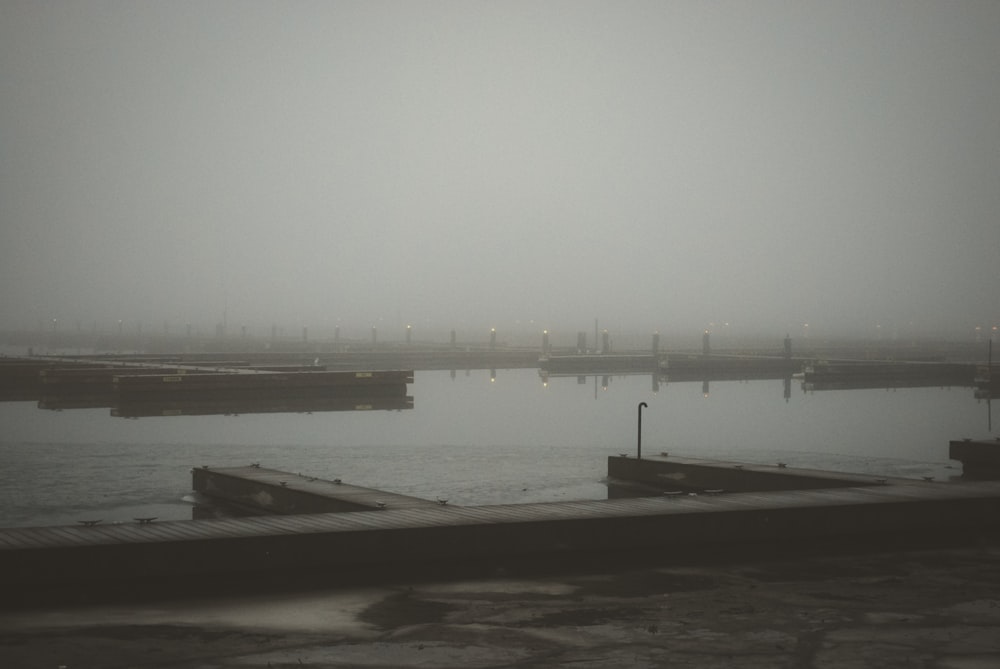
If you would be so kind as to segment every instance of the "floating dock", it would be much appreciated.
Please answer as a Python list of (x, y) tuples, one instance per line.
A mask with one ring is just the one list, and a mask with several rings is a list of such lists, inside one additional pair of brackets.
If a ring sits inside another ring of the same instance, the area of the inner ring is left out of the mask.
[[(718, 490), (627, 499), (474, 507), (429, 503), (375, 505), (375, 510), (109, 525), (0, 529), (0, 581), (8, 606), (26, 606), (49, 599), (97, 600), (125, 593), (135, 597), (144, 592), (204, 594), (227, 584), (245, 592), (265, 583), (312, 585), (355, 582), (358, 573), (388, 581), (427, 569), (441, 579), (476, 564), (501, 565), (549, 560), (564, 568), (585, 559), (617, 560), (640, 554), (655, 556), (657, 563), (743, 554), (753, 546), (791, 552), (818, 545), (846, 548), (873, 544), (888, 550), (917, 541), (933, 544), (996, 542), (1000, 525), (1000, 482), (947, 483), (893, 480), (845, 486), (735, 493)], [(343, 501), (370, 508), (362, 499), (371, 493), (346, 490)], [(243, 471), (245, 481), (272, 473)], [(631, 462), (641, 468), (656, 462), (655, 458)], [(277, 488), (307, 487), (297, 479)]]
[[(92, 400), (91, 407), (111, 407), (110, 412), (113, 417), (128, 418), (182, 416), (258, 414), (265, 413), (303, 413), (371, 411), (393, 411), (412, 410), (415, 406), (413, 396), (401, 395), (332, 394), (321, 390), (313, 393), (281, 394), (271, 397), (228, 397), (184, 398), (160, 397), (122, 401), (116, 396), (106, 397), (82, 397), (83, 402)], [(38, 405), (42, 408), (81, 408), (86, 405), (68, 406), (64, 403), (56, 404), (42, 400)]]
[(331, 389), (356, 391), (361, 394), (382, 393), (389, 395), (405, 394), (405, 385), (413, 382), (413, 371), (374, 371), (342, 372), (314, 371), (290, 373), (263, 371), (248, 369), (190, 374), (143, 374), (114, 376), (113, 383), (116, 391), (123, 399), (141, 394), (169, 395), (185, 395), (231, 393), (251, 393), (259, 397), (263, 393), (286, 393), (298, 390)]
[(971, 363), (953, 363), (930, 361), (862, 361), (842, 360), (838, 361), (824, 361), (806, 366), (804, 370), (804, 389), (809, 390), (833, 390), (900, 387), (974, 386), (977, 377), (978, 365)]
[[(625, 455), (608, 458), (608, 481), (647, 487), (653, 494), (681, 492), (686, 493), (704, 493), (711, 490), (714, 494), (845, 488), (886, 484), (887, 479), (817, 470), (790, 468), (784, 463), (769, 465), (759, 465), (677, 457), (660, 454), (639, 459)], [(906, 484), (901, 478), (897, 483)]]
[(538, 359), (539, 372), (544, 375), (592, 375), (638, 373), (660, 373), (661, 360), (659, 356), (651, 354), (640, 355), (620, 354), (582, 354), (578, 355), (559, 355), (543, 356)]
[(227, 468), (215, 468), (203, 467), (192, 470), (192, 487), (195, 492), (235, 505), (245, 510), (258, 513), (291, 514), (366, 511), (419, 508), (441, 504), (419, 498), (343, 483), (340, 479), (331, 481), (252, 465), (247, 467)]
[(255, 413), (413, 409), (413, 398), (407, 395), (407, 384), (413, 384), (414, 371), (410, 370), (329, 371), (314, 359), (310, 364), (299, 364), (291, 358), (245, 360), (215, 356), (165, 356), (158, 358), (127, 356), (122, 360), (99, 356), (87, 356), (78, 358), (0, 359), (0, 400), (11, 401), (37, 400), (39, 408), (52, 410), (109, 407), (113, 416), (129, 417)]
[(949, 459), (961, 461), (963, 465), (963, 477), (971, 479), (982, 479), (993, 480), (1000, 479), (1000, 438), (993, 441), (967, 439), (949, 442)]
[(669, 381), (703, 381), (777, 379), (786, 378), (802, 371), (808, 361), (805, 359), (780, 356), (748, 355), (735, 355), (711, 353), (698, 355), (694, 354), (671, 354), (666, 357), (662, 370)]

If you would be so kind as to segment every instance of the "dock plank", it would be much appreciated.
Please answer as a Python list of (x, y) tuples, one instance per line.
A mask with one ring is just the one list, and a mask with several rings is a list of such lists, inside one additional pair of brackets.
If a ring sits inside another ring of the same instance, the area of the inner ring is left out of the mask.
[(192, 540), (194, 534), (188, 526), (191, 521), (157, 521), (146, 524), (133, 524), (134, 529), (140, 533), (147, 542), (158, 541), (187, 541)]
[(51, 532), (46, 526), (41, 528), (13, 528), (2, 530), (2, 533), (11, 538), (18, 546), (27, 547), (58, 547), (72, 543)]

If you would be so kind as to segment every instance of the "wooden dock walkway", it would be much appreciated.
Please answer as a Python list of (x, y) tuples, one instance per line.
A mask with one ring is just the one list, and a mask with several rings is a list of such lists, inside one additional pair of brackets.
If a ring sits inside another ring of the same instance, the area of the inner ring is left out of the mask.
[(764, 544), (793, 550), (820, 541), (845, 546), (858, 541), (876, 541), (891, 547), (896, 539), (920, 537), (935, 541), (975, 541), (984, 535), (995, 542), (1000, 523), (1000, 482), (977, 482), (956, 484), (917, 481), (884, 485), (819, 489), (474, 507), (419, 503), (407, 508), (391, 506), (359, 513), (334, 513), (86, 526), (0, 529), (0, 582), (11, 606), (24, 606), (39, 597), (83, 592), (88, 601), (118, 587), (133, 591), (149, 585), (200, 591), (208, 584), (259, 579), (282, 582), (297, 578), (348, 579), (354, 572), (375, 570), (389, 578), (421, 566), (460, 566), (482, 561), (542, 560), (555, 558), (564, 565), (589, 556), (622, 556), (651, 551), (667, 563), (678, 555), (739, 553), (741, 546)]

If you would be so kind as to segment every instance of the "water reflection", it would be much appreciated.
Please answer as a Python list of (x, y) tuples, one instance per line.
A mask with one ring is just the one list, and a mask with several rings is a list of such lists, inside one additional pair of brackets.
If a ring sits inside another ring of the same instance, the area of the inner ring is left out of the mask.
[[(539, 374), (543, 387), (548, 387), (551, 382), (574, 378), (577, 386), (585, 386), (591, 384), (589, 379), (593, 379), (594, 400), (600, 396), (599, 390), (608, 391), (614, 378), (639, 377), (647, 376), (650, 380), (650, 391), (656, 394), (669, 383), (678, 384), (689, 384), (696, 379), (685, 378), (677, 379), (669, 375), (656, 373), (650, 375), (625, 373), (617, 374), (555, 374), (540, 370)], [(789, 374), (771, 379), (782, 381), (782, 396), (787, 403), (792, 398), (793, 376)], [(701, 379), (701, 393), (704, 398), (709, 398), (711, 388), (709, 379)], [(742, 379), (720, 380), (716, 379), (716, 383), (731, 382), (744, 382), (750, 379)], [(491, 375), (491, 382), (496, 382), (495, 371)]]
[[(540, 368), (538, 374), (543, 386), (548, 387), (552, 382), (572, 378), (578, 386), (588, 385), (592, 378), (595, 400), (599, 397), (598, 388), (604, 391), (608, 390), (614, 378), (639, 377), (649, 377), (651, 392), (657, 393), (668, 384), (687, 384), (700, 381), (701, 393), (704, 398), (711, 397), (711, 383), (743, 383), (751, 381), (773, 380), (782, 382), (782, 396), (786, 403), (790, 402), (795, 382), (803, 393), (857, 390), (892, 390), (912, 388), (973, 388), (973, 397), (977, 400), (990, 400), (995, 393), (989, 384), (977, 381), (975, 385), (965, 382), (941, 383), (939, 379), (902, 379), (893, 377), (844, 382), (824, 382), (808, 381), (803, 374), (769, 374), (747, 378), (746, 374), (701, 376), (694, 374), (643, 374), (626, 372), (614, 374), (553, 373)], [(491, 382), (496, 382), (496, 371), (491, 369)]]
[(403, 411), (329, 410), (300, 413), (232, 413), (228, 416), (181, 415), (125, 420), (109, 417), (109, 410), (39, 411), (35, 402), (0, 403), (0, 524), (45, 524), (89, 517), (114, 518), (110, 504), (123, 519), (142, 516), (191, 517), (190, 502), (179, 501), (190, 490), (189, 468), (202, 465), (237, 466), (257, 461), (269, 467), (431, 499), (441, 495), (457, 505), (496, 504), (606, 498), (606, 457), (635, 449), (637, 403), (643, 401), (643, 450), (680, 456), (842, 471), (877, 476), (931, 477), (944, 481), (962, 471), (948, 456), (948, 441), (965, 437), (990, 440), (986, 400), (975, 400), (970, 389), (902, 388), (895, 392), (873, 389), (821, 392), (792, 392), (801, 386), (797, 379), (738, 381), (673, 381), (669, 376), (593, 374), (540, 377), (537, 369), (417, 371), (412, 389), (416, 409)]

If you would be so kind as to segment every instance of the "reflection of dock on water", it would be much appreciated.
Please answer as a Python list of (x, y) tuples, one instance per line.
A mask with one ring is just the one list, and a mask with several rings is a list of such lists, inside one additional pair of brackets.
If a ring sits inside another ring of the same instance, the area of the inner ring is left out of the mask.
[[(660, 352), (659, 336), (654, 334), (650, 351), (642, 353), (613, 353), (610, 349), (610, 342), (605, 331), (601, 350), (587, 353), (552, 354), (548, 339), (543, 339), (543, 353), (538, 362), (542, 377), (574, 375), (605, 375), (651, 373), (658, 374), (668, 381), (690, 381), (780, 379), (801, 371), (808, 359), (792, 358), (791, 340), (786, 336), (781, 352), (776, 354), (763, 353), (751, 354), (720, 353), (712, 351), (709, 332), (704, 332), (701, 353)], [(585, 338), (582, 332), (577, 343), (581, 348), (585, 346)]]

